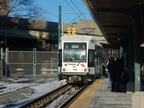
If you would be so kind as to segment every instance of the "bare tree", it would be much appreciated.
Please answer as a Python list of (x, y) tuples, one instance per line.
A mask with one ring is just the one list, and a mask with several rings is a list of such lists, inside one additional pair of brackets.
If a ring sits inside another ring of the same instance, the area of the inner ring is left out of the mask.
[(5, 14), (3, 14), (4, 18), (4, 45), (5, 61), (5, 68), (4, 70), (5, 76), (8, 76), (8, 70), (7, 66), (8, 60), (7, 62), (8, 57), (7, 50), (7, 32), (8, 24), (7, 26), (8, 21), (8, 17), (10, 17), (10, 16), (14, 18), (15, 19), (20, 18), (35, 19), (41, 19), (38, 17), (40, 17), (44, 14), (41, 12), (43, 12), (41, 9), (34, 5), (33, 4), (35, 0), (0, 0), (0, 10), (2, 10), (1, 12)]
[(9, 0), (9, 12), (6, 14), (12, 16), (12, 17), (25, 18), (31, 19), (35, 18), (36, 20), (40, 15), (41, 17), (43, 13), (42, 12), (37, 6), (33, 5), (35, 0)]
[(8, 16), (20, 18), (35, 19), (40, 19), (40, 17), (42, 17), (46, 12), (42, 10), (42, 9), (37, 6), (34, 5), (34, 1), (36, 0), (0, 0), (0, 12), (1, 12), (5, 13), (2, 15), (8, 17)]

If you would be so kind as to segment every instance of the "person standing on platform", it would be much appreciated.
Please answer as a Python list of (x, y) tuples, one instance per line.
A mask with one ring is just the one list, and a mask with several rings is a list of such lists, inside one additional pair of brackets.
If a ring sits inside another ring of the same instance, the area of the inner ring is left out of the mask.
[(121, 60), (120, 66), (121, 72), (121, 76), (120, 80), (121, 84), (121, 91), (123, 88), (123, 91), (126, 91), (126, 85), (128, 81), (128, 79), (129, 79), (126, 71), (125, 70), (125, 61), (124, 63), (125, 59), (124, 57), (121, 57), (120, 61)]
[(141, 70), (141, 75), (144, 76), (144, 65), (142, 65)]
[(120, 91), (120, 79), (122, 71), (122, 67), (123, 69), (122, 64), (120, 57), (119, 59), (118, 57), (115, 63), (115, 70), (114, 77), (115, 75), (114, 80), (114, 85), (113, 85), (116, 89), (116, 91)]
[[(112, 87), (113, 80), (114, 66), (114, 58), (112, 56), (110, 59), (109, 57), (109, 61), (107, 67), (110, 80), (109, 78), (109, 82), (110, 81), (109, 83), (111, 85), (107, 87)], [(113, 87), (112, 90), (113, 92)]]
[(106, 64), (105, 69), (106, 74), (107, 72), (108, 82), (109, 80), (108, 88), (111, 88), (112, 82), (111, 83), (110, 73), (108, 69), (108, 65), (110, 62), (110, 58)]
[(117, 58), (115, 62), (114, 60), (113, 67), (113, 71), (111, 72), (112, 86), (112, 91), (121, 91), (120, 88), (120, 82), (121, 74), (123, 70), (123, 66), (122, 62), (120, 58)]

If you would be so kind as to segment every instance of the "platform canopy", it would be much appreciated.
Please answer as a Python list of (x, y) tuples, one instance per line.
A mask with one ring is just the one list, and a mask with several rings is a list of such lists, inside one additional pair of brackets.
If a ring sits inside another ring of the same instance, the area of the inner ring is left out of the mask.
[(117, 48), (120, 46), (122, 46), (126, 45), (127, 42), (128, 44), (128, 40), (130, 37), (135, 35), (136, 27), (137, 29), (136, 19), (137, 19), (141, 20), (139, 22), (141, 26), (140, 35), (140, 39), (141, 45), (144, 41), (144, 4), (144, 0), (83, 0), (84, 3), (87, 7), (93, 18), (100, 28), (104, 35), (108, 41), (109, 42), (109, 46), (106, 47)]

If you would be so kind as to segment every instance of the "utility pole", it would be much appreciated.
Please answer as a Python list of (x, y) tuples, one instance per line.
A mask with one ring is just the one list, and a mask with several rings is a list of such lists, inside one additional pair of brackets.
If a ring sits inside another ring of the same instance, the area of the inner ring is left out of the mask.
[(60, 40), (61, 36), (61, 6), (59, 6), (58, 17), (58, 79), (59, 81), (61, 76), (60, 75), (60, 68), (59, 64), (60, 60), (59, 47)]
[(61, 37), (61, 6), (59, 6), (58, 19), (58, 45)]

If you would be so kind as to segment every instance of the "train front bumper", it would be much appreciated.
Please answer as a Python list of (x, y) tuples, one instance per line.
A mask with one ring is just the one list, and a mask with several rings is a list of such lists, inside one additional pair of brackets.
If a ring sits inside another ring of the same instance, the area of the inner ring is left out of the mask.
[(80, 75), (84, 76), (82, 75), (88, 75), (90, 73), (86, 72), (62, 72), (62, 75), (66, 75), (70, 76), (68, 75), (73, 76), (74, 75), (75, 76)]

